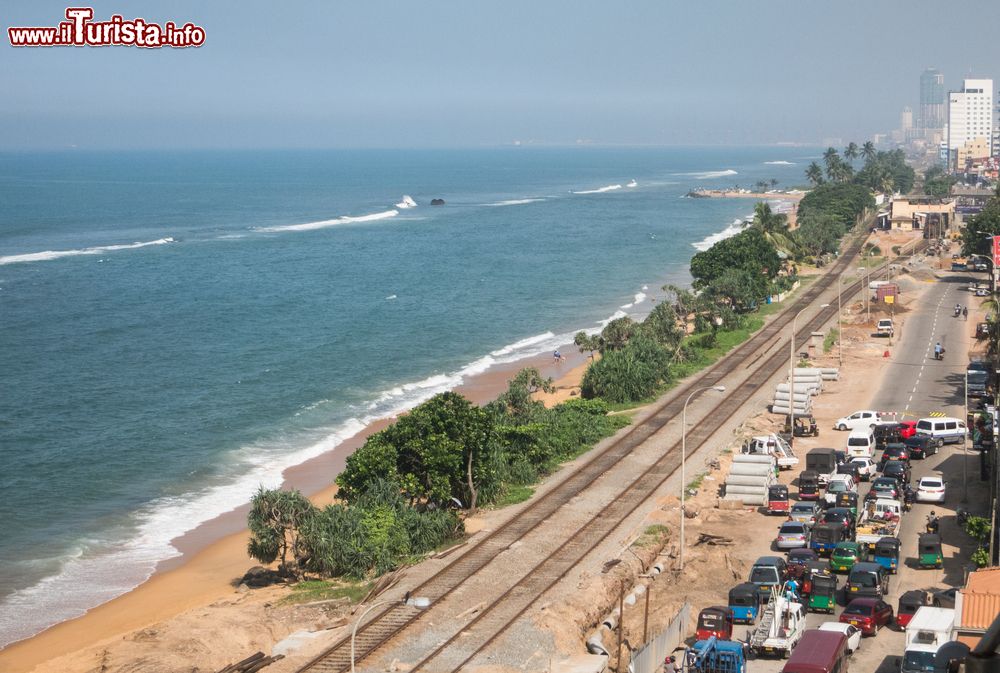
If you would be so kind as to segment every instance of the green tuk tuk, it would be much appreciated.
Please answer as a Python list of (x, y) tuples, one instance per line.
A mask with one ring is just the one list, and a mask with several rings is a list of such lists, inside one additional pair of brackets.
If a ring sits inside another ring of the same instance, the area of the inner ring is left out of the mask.
[(836, 597), (838, 589), (837, 577), (827, 572), (825, 573), (814, 573), (812, 577), (807, 609), (816, 612), (821, 611), (832, 614), (836, 606)]
[(918, 564), (920, 568), (941, 568), (943, 564), (943, 557), (941, 543), (941, 537), (937, 534), (925, 533), (919, 535), (918, 542)]

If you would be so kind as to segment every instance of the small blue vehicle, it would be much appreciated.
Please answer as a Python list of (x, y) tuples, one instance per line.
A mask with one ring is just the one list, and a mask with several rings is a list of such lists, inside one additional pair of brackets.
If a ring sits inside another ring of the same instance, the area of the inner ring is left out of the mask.
[(733, 587), (729, 592), (728, 607), (733, 616), (733, 620), (738, 623), (752, 624), (756, 622), (761, 608), (761, 599), (756, 584), (745, 582)]
[(707, 640), (696, 641), (686, 652), (684, 670), (690, 673), (746, 673), (746, 656), (743, 643), (734, 641), (719, 640), (714, 637)]
[(901, 544), (898, 538), (892, 537), (882, 537), (875, 544), (872, 560), (885, 568), (888, 572), (893, 574), (897, 573), (899, 562)]

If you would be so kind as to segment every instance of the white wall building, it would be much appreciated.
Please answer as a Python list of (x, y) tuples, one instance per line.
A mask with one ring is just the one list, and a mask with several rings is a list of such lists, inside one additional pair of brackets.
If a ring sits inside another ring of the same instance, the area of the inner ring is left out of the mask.
[(948, 125), (947, 141), (949, 150), (953, 157), (959, 148), (976, 139), (984, 139), (988, 145), (993, 139), (993, 79), (965, 79), (961, 90), (950, 92), (948, 98)]

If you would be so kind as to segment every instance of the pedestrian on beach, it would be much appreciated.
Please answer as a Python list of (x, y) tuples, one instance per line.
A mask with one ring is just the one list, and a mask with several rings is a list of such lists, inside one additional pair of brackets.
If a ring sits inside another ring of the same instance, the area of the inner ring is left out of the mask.
[(559, 350), (555, 350), (553, 354), (554, 362), (561, 362), (564, 358), (560, 352)]

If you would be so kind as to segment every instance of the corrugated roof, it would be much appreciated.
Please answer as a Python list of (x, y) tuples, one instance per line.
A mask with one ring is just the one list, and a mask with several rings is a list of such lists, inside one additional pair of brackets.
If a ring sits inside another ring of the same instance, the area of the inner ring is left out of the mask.
[(969, 575), (965, 587), (962, 591), (962, 608), (961, 623), (963, 628), (986, 629), (996, 618), (1000, 611), (1000, 567), (977, 570)]

